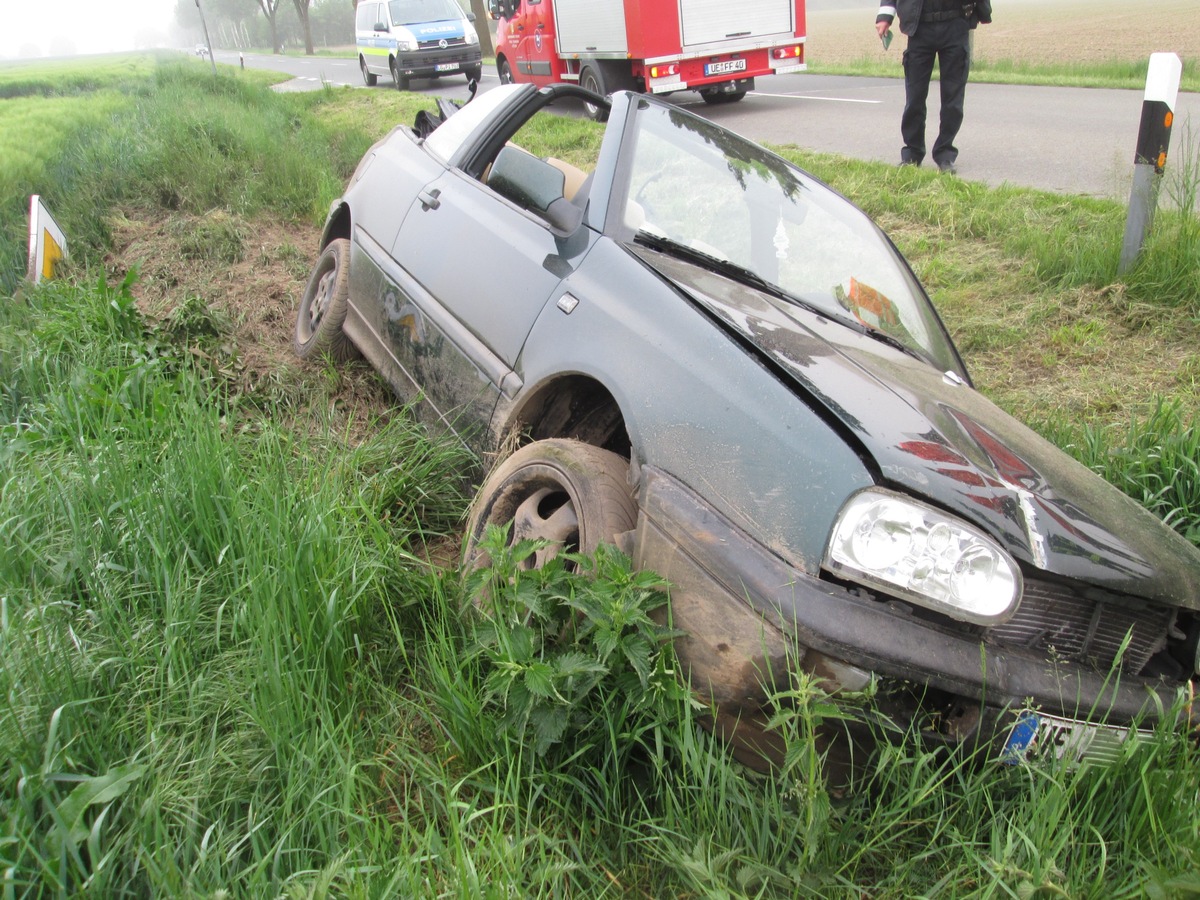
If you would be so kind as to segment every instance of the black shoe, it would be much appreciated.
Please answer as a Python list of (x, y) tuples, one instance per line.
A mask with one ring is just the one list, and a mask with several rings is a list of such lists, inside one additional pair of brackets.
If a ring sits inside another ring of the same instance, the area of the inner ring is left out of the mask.
[(903, 159), (897, 164), (901, 167), (920, 167), (921, 163), (920, 161), (907, 159)]
[(954, 162), (948, 161), (944, 161), (937, 164), (940, 173), (952, 176), (957, 175), (957, 170)]

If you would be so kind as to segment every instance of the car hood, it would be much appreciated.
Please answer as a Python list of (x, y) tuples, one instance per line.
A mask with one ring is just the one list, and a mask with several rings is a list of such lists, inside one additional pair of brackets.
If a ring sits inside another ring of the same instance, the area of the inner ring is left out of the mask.
[(1107, 590), (1200, 610), (1200, 552), (1144, 508), (991, 403), (959, 379), (834, 320), (738, 284), (695, 265), (635, 246), (631, 250), (744, 340), (752, 344), (808, 398), (838, 420), (874, 460), (884, 482), (953, 511), (988, 531), (1025, 565)]

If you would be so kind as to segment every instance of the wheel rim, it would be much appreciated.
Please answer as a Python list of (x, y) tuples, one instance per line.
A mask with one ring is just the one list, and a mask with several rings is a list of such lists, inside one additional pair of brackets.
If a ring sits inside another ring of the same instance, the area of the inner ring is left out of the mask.
[(322, 274), (316, 286), (307, 310), (307, 317), (308, 333), (305, 337), (306, 343), (316, 333), (322, 320), (329, 308), (332, 301), (334, 287), (336, 283), (337, 269), (335, 264)]
[[(590, 71), (581, 84), (584, 89), (597, 94), (601, 93), (599, 85), (594, 75)], [(595, 104), (585, 101), (584, 105), (589, 117), (595, 118), (600, 108)]]
[(540, 568), (564, 550), (577, 552), (580, 542), (580, 523), (574, 500), (566, 491), (557, 486), (545, 486), (532, 492), (519, 503), (512, 517), (512, 526), (509, 545), (523, 539), (548, 541), (548, 545), (525, 560), (522, 567), (529, 569)]
[(499, 79), (502, 84), (508, 84), (513, 82), (513, 80), (511, 68), (507, 62), (503, 62), (500, 66), (499, 71)]
[(365, 60), (360, 59), (360, 68), (364, 82), (365, 84), (369, 79), (369, 73), (366, 65)]

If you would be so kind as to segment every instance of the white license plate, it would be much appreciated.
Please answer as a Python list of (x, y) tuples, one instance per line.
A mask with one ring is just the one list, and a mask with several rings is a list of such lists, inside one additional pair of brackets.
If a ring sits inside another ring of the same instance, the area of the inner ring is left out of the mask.
[(734, 59), (705, 65), (705, 74), (710, 76), (735, 72), (744, 71), (747, 65), (745, 59)]
[(458, 69), (458, 64), (438, 64), (435, 66), (435, 70), (440, 72), (443, 71), (453, 71)]
[(1124, 743), (1130, 740), (1137, 741), (1147, 734), (1128, 728), (1086, 723), (1030, 711), (1022, 713), (1009, 733), (1001, 758), (1001, 762), (1014, 763), (1027, 758), (1052, 758), (1074, 762), (1085, 759), (1101, 762), (1111, 762), (1117, 758)]

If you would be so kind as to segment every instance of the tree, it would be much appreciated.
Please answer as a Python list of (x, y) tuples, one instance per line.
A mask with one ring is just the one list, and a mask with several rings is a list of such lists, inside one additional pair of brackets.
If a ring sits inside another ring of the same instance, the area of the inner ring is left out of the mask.
[(276, 18), (281, 0), (257, 0), (260, 9), (269, 22), (271, 35), (273, 53), (280, 54), (282, 51), (278, 35), (277, 22)]
[[(471, 10), (475, 16), (474, 24), (479, 38), (481, 54), (484, 58), (495, 56), (491, 38), (490, 17), (485, 0), (471, 0)], [(357, 6), (357, 0), (354, 1)]]
[(309, 9), (311, 0), (293, 0), (293, 4), (301, 23), (305, 42), (305, 49), (306, 55), (314, 55), (314, 49), (310, 22)]

